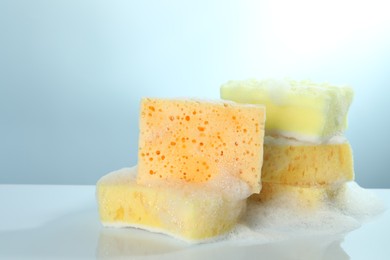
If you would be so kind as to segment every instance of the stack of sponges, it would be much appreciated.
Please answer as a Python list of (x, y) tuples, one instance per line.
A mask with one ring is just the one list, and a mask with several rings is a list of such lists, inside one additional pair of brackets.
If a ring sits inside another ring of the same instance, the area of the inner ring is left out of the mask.
[(138, 167), (113, 172), (101, 178), (97, 184), (97, 194), (101, 221), (105, 226), (136, 227), (167, 234), (192, 242), (203, 241), (223, 234), (233, 228), (246, 208), (246, 200), (251, 194), (261, 192), (261, 174), (265, 117), (265, 107), (258, 105), (245, 105), (227, 101), (213, 102), (207, 101), (155, 99), (146, 98), (141, 101)]
[(262, 172), (262, 181), (263, 187), (261, 193), (251, 197), (261, 201), (268, 201), (281, 196), (296, 197), (296, 201), (308, 208), (316, 207), (322, 202), (331, 200), (339, 192), (344, 189), (345, 183), (354, 179), (353, 159), (350, 145), (343, 134), (347, 126), (347, 113), (353, 98), (353, 92), (351, 88), (326, 84), (318, 84), (308, 81), (276, 80), (248, 80), (244, 81), (230, 81), (221, 87), (221, 98), (241, 103), (262, 104), (266, 105), (267, 117), (265, 130), (264, 157)]

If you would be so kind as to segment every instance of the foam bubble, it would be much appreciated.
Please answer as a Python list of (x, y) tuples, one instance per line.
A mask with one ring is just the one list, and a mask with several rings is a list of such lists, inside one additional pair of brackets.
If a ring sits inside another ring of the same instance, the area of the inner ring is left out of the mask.
[(244, 181), (236, 176), (235, 176), (227, 172), (226, 174), (222, 168), (220, 174), (218, 174), (208, 182), (204, 184), (204, 186), (216, 191), (221, 191), (225, 197), (228, 197), (233, 200), (243, 200), (247, 198), (251, 195), (251, 191), (249, 185)]
[[(347, 143), (348, 141), (345, 136), (339, 135), (332, 136), (331, 138), (322, 138), (318, 139), (318, 137), (312, 137), (305, 135), (301, 135), (291, 132), (285, 132), (284, 136), (280, 135), (280, 133), (276, 134), (268, 133), (269, 134), (264, 137), (264, 144), (275, 145), (290, 145), (294, 146), (305, 145), (328, 144), (330, 145)], [(288, 136), (290, 137), (285, 137)]]
[[(188, 195), (195, 197), (209, 196), (211, 195), (218, 197), (222, 194), (225, 199), (233, 201), (239, 201), (247, 199), (252, 193), (248, 183), (247, 183), (233, 174), (222, 172), (226, 170), (221, 169), (221, 173), (217, 175), (209, 181), (205, 183), (188, 183), (178, 180), (166, 180), (162, 182), (159, 180), (149, 180), (145, 186), (159, 188), (178, 190), (182, 191)], [(138, 171), (137, 165), (129, 168), (123, 168), (109, 173), (99, 179), (98, 183), (123, 184), (132, 184), (136, 182)]]
[(272, 242), (304, 236), (344, 234), (359, 227), (366, 221), (383, 212), (385, 208), (383, 203), (372, 193), (362, 188), (356, 182), (350, 182), (333, 198), (323, 202), (316, 208), (303, 208), (301, 203), (298, 202), (294, 196), (281, 196), (275, 199), (264, 202), (249, 200), (247, 206), (247, 210), (238, 226), (226, 236), (226, 241), (231, 242)]
[(348, 182), (345, 187), (343, 191), (336, 198), (335, 203), (337, 207), (343, 214), (352, 216), (362, 222), (368, 221), (374, 216), (379, 214), (385, 210), (384, 203), (371, 192), (365, 189), (360, 186), (355, 182)]

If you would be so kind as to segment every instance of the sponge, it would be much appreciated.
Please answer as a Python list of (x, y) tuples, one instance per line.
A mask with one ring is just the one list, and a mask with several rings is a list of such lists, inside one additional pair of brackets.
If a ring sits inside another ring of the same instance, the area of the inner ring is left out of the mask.
[(165, 182), (196, 183), (206, 183), (227, 175), (241, 180), (247, 183), (251, 193), (258, 193), (261, 188), (261, 174), (265, 117), (265, 107), (258, 105), (245, 105), (227, 101), (203, 101), (187, 99), (167, 99), (145, 98), (141, 100), (140, 128), (138, 161), (139, 173), (136, 181), (141, 184), (148, 184)]
[(273, 200), (279, 200), (284, 198), (290, 202), (288, 203), (295, 202), (300, 208), (308, 210), (316, 209), (328, 203), (332, 203), (336, 197), (343, 192), (345, 192), (346, 187), (346, 183), (331, 184), (327, 185), (317, 186), (303, 186), (289, 185), (273, 183), (263, 182), (262, 190), (261, 190), (260, 194), (254, 194), (249, 198), (252, 200), (258, 201), (263, 203), (268, 202), (272, 203)]
[(127, 168), (107, 174), (100, 179), (97, 184), (97, 197), (101, 222), (104, 226), (121, 227), (133, 227), (140, 228), (155, 232), (167, 234), (193, 243), (202, 242), (221, 235), (233, 228), (244, 211), (246, 206), (246, 199), (234, 199), (226, 194), (209, 189), (200, 187), (196, 185), (176, 186), (167, 186), (167, 184), (159, 186), (148, 186), (136, 184), (137, 167), (132, 168)]
[(291, 143), (287, 140), (283, 138), (271, 138), (267, 137), (264, 147), (264, 161), (262, 171), (262, 182), (270, 182), (278, 184), (305, 186), (310, 186), (327, 185), (336, 183), (340, 183), (353, 180), (354, 176), (353, 158), (352, 151), (350, 144), (346, 141), (339, 143), (332, 143), (315, 145), (311, 144), (295, 142)]
[(220, 94), (222, 99), (235, 101), (240, 103), (259, 104), (264, 104), (267, 110), (266, 135), (281, 136), (293, 138), (303, 141), (314, 142), (321, 142), (333, 136), (342, 134), (347, 127), (347, 114), (353, 98), (353, 92), (352, 88), (344, 86), (335, 86), (324, 83), (319, 84), (309, 81), (277, 80), (265, 80), (261, 81), (253, 80), (247, 80), (243, 81), (230, 81), (220, 87)]

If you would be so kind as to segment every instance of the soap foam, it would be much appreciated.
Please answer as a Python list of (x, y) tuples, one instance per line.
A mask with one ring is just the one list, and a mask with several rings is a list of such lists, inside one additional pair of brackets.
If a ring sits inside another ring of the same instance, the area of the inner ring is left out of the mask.
[(369, 220), (374, 216), (379, 214), (385, 210), (383, 202), (376, 197), (373, 193), (361, 187), (355, 182), (348, 182), (344, 190), (340, 195), (336, 197), (335, 203), (337, 208), (344, 214), (352, 216), (357, 219), (361, 222), (365, 222)]
[(210, 188), (208, 189), (220, 191), (224, 194), (224, 196), (229, 198), (233, 200), (243, 200), (249, 197), (252, 193), (248, 183), (239, 178), (238, 177), (228, 173), (224, 173), (222, 168), (221, 172), (204, 184), (204, 186)]
[[(225, 199), (232, 201), (238, 201), (247, 199), (252, 193), (249, 184), (232, 174), (224, 173), (222, 168), (221, 172), (212, 178), (208, 182), (200, 183), (191, 183), (180, 180), (150, 180), (144, 185), (149, 187), (162, 188), (169, 188), (182, 191), (185, 193), (195, 197), (212, 195), (219, 197), (221, 193)], [(125, 168), (112, 172), (101, 178), (101, 180), (108, 181), (111, 183), (130, 183), (136, 181), (138, 166), (134, 166), (130, 168)]]
[(302, 208), (302, 205), (290, 196), (281, 196), (271, 201), (264, 202), (260, 202), (253, 200), (249, 200), (247, 206), (247, 210), (239, 225), (226, 236), (226, 242), (243, 243), (266, 243), (306, 236), (344, 234), (359, 227), (364, 223), (385, 210), (384, 204), (372, 193), (362, 188), (355, 182), (349, 182), (345, 187), (332, 201), (324, 201), (321, 206), (315, 209)]
[[(289, 145), (293, 146), (308, 145), (318, 145), (320, 144), (331, 145), (347, 143), (348, 141), (346, 137), (342, 135), (337, 135), (330, 137), (332, 138), (325, 139), (327, 138), (323, 139), (312, 138), (305, 136), (301, 135), (297, 135), (293, 133), (289, 132), (285, 136), (279, 135), (266, 135), (264, 138), (264, 144), (275, 145)], [(286, 137), (286, 136), (290, 136), (291, 137)]]
[(286, 131), (272, 131), (266, 130), (264, 141), (265, 144), (280, 145), (309, 145), (330, 144), (328, 145), (337, 144), (342, 144), (348, 142), (347, 138), (341, 133), (334, 133), (334, 135), (330, 137), (320, 137), (311, 135), (299, 134), (294, 132)]

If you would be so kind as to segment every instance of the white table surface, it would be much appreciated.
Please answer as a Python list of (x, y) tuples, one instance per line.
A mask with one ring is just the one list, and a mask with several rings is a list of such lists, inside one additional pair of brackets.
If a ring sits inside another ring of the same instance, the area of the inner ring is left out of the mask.
[[(347, 234), (297, 239), (265, 244), (240, 246), (228, 245), (222, 242), (199, 245), (189, 245), (166, 236), (135, 229), (115, 229), (105, 228), (100, 225), (95, 197), (95, 186), (24, 185), (0, 185), (0, 259), (111, 259), (115, 258), (138, 259), (276, 259), (390, 259), (390, 211), (386, 211), (361, 227)], [(387, 208), (390, 208), (390, 190), (381, 189), (372, 191), (385, 202)]]

